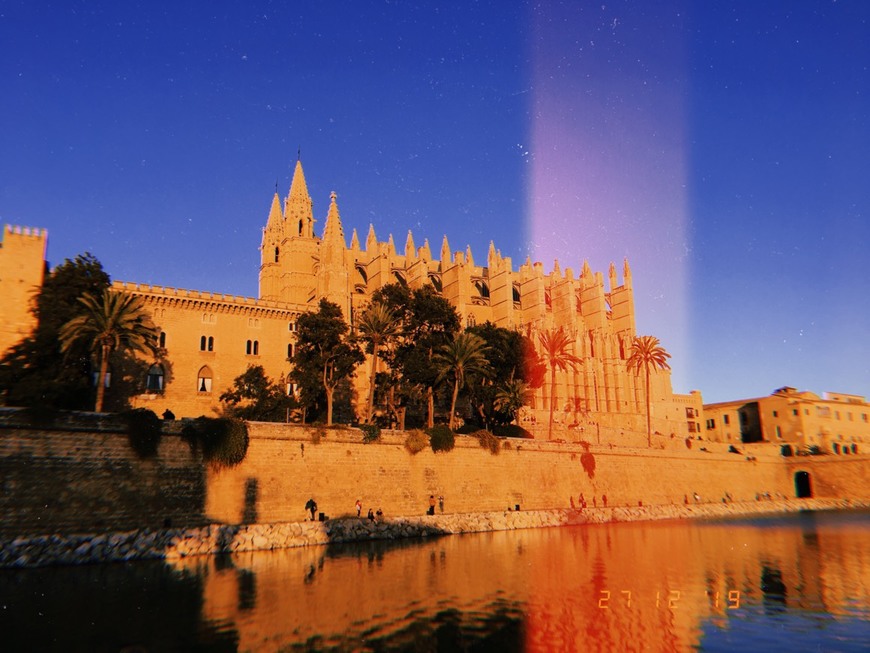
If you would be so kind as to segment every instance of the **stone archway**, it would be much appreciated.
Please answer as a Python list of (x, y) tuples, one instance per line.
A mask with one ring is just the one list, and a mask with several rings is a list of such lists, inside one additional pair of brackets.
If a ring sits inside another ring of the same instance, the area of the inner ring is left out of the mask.
[(812, 498), (813, 494), (812, 491), (811, 478), (809, 473), (805, 471), (797, 471), (794, 476), (795, 489), (797, 498)]

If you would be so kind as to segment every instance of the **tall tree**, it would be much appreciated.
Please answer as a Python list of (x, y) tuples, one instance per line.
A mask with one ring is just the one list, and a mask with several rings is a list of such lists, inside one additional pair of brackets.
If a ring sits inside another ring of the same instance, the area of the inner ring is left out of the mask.
[(301, 315), (297, 323), (297, 347), (293, 359), (293, 369), (289, 375), (299, 386), (303, 404), (309, 407), (316, 407), (322, 392), (326, 397), (327, 426), (332, 424), (333, 405), (336, 388), (353, 374), (354, 368), (364, 360), (363, 354), (348, 333), (349, 329), (339, 306), (321, 298), (317, 311)]
[(397, 345), (391, 350), (388, 361), (395, 377), (392, 381), (394, 387), (403, 389), (406, 401), (413, 395), (415, 387), (423, 391), (426, 399), (427, 425), (434, 426), (434, 389), (438, 382), (438, 368), (434, 365), (433, 357), (436, 350), (451, 341), (460, 328), (459, 316), (449, 302), (429, 284), (413, 291), (400, 284), (390, 284), (377, 290), (373, 295), (373, 301), (384, 303), (399, 320), (401, 325)]
[(390, 309), (381, 302), (373, 302), (362, 315), (357, 324), (360, 339), (367, 343), (368, 351), (372, 357), (369, 390), (365, 418), (365, 423), (371, 423), (372, 418), (379, 354), (382, 347), (398, 334), (400, 326), (400, 322)]
[(549, 418), (548, 425), (548, 439), (552, 438), (552, 429), (556, 396), (556, 376), (557, 370), (566, 371), (569, 367), (574, 368), (583, 361), (569, 351), (573, 344), (573, 338), (561, 327), (555, 331), (548, 329), (539, 333), (539, 342), (541, 349), (541, 356), (549, 368), (551, 373)]
[[(534, 346), (529, 338), (516, 330), (496, 326), (489, 321), (481, 325), (469, 327), (467, 331), (481, 337), (487, 345), (487, 357), (493, 373), (488, 377), (476, 377), (471, 380), (468, 392), (475, 413), (482, 421), (482, 426), (488, 428), (493, 424), (507, 424), (514, 420), (519, 406), (515, 407), (510, 403), (495, 401), (498, 393), (515, 383), (522, 383), (530, 387), (540, 387), (547, 369), (540, 361), (534, 350)], [(527, 393), (522, 393), (522, 397), (527, 397)]]
[(143, 301), (138, 297), (107, 289), (98, 297), (88, 293), (78, 299), (84, 310), (61, 327), (59, 334), (62, 352), (70, 352), (77, 343), (85, 342), (97, 359), (99, 369), (94, 412), (102, 412), (109, 359), (113, 352), (126, 350), (151, 355), (156, 353), (158, 331), (145, 311)]
[(508, 416), (508, 423), (513, 422), (516, 418), (517, 414), (522, 407), (528, 403), (531, 393), (531, 389), (529, 385), (523, 381), (516, 379), (512, 379), (497, 385), (494, 398), (493, 405), (495, 410)]
[(671, 370), (666, 360), (672, 356), (661, 346), (658, 338), (651, 336), (637, 336), (633, 340), (627, 366), (629, 370), (633, 370), (637, 375), (643, 370), (645, 378), (645, 388), (648, 438), (648, 447), (651, 447), (651, 422), (650, 399), (650, 370)]
[(86, 409), (93, 405), (90, 358), (86, 344), (82, 342), (66, 355), (60, 350), (59, 329), (82, 310), (77, 299), (87, 293), (99, 296), (111, 283), (98, 260), (87, 252), (71, 260), (67, 259), (48, 274), (35, 296), (31, 311), (38, 322), (34, 331), (26, 338), (10, 349), (0, 361), (0, 394), (8, 405), (39, 407), (43, 409)]
[(235, 378), (231, 387), (220, 395), (220, 401), (226, 405), (226, 413), (231, 417), (245, 420), (278, 422), (285, 421), (289, 411), (297, 407), (297, 403), (293, 397), (289, 396), (282, 385), (273, 381), (267, 376), (263, 367), (250, 365), (245, 372)]
[(438, 378), (442, 379), (452, 375), (454, 381), (449, 418), (449, 428), (453, 431), (455, 419), (455, 409), (459, 392), (464, 385), (468, 376), (473, 374), (488, 375), (491, 371), (486, 355), (488, 349), (484, 340), (475, 334), (465, 331), (457, 334), (451, 343), (440, 346), (433, 357), (433, 361), (438, 369)]

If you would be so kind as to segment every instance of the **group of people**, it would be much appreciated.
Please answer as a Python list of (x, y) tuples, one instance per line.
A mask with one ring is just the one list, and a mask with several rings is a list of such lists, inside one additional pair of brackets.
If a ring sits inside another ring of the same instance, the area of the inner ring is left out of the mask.
[[(436, 500), (434, 495), (430, 495), (429, 500), (429, 506), (427, 512), (428, 515), (434, 515), (435, 513)], [(445, 512), (444, 511), (444, 497), (439, 495), (437, 502), (441, 513)]]
[[(376, 512), (373, 512), (372, 508), (368, 508), (367, 517), (370, 521), (381, 521), (383, 517), (383, 510), (379, 507)], [(357, 517), (361, 517), (362, 509), (362, 504), (360, 499), (357, 499), (355, 506)]]

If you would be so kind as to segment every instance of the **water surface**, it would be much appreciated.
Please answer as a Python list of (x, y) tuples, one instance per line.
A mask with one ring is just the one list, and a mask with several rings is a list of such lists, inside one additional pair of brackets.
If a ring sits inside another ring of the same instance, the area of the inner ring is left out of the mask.
[(452, 536), (424, 541), (378, 542), (186, 559), (174, 565), (157, 562), (0, 571), (0, 621), (5, 651), (299, 651), (330, 650), (379, 651), (695, 651), (864, 651), (870, 635), (870, 512), (796, 514), (754, 519), (617, 524)]

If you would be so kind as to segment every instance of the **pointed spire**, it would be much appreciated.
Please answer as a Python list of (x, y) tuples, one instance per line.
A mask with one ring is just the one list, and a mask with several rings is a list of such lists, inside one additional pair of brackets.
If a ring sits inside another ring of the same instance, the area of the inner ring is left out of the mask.
[(377, 249), (377, 241), (374, 228), (372, 224), (370, 224), (366, 240), (366, 251), (368, 254), (372, 254), (376, 253)]
[(297, 160), (289, 193), (285, 201), (284, 217), (286, 222), (285, 235), (290, 236), (298, 236), (308, 238), (314, 238), (313, 204), (307, 188), (301, 162)]
[(307, 186), (302, 167), (301, 160), (297, 159), (292, 180), (288, 199), (302, 198), (306, 198), (310, 200), (310, 196), (308, 192)]
[(629, 265), (628, 259), (626, 257), (624, 260), (623, 272), (623, 276), (625, 281), (631, 281), (631, 271)]
[(448, 236), (444, 235), (440, 255), (440, 260), (442, 268), (450, 264), (452, 257), (447, 237)]
[(490, 269), (495, 269), (497, 266), (499, 261), (499, 257), (498, 253), (495, 248), (493, 241), (491, 239), (489, 246), (487, 256), (487, 264)]
[(350, 249), (355, 250), (360, 250), (360, 244), (356, 228), (354, 228), (352, 232), (352, 237), (351, 242)]
[(428, 239), (424, 239), (424, 244), (419, 250), (419, 256), (422, 260), (427, 261), (431, 261), (432, 257), (430, 247), (428, 241)]
[(474, 266), (474, 261), (470, 245), (467, 245), (466, 254), (466, 260), (469, 266)]
[(395, 245), (394, 240), (392, 234), (390, 234), (388, 239), (387, 246), (387, 252), (389, 256), (395, 256), (396, 254)]
[(323, 242), (335, 243), (340, 242), (344, 248), (345, 241), (339, 213), (337, 205), (337, 194), (333, 191), (330, 196), (330, 205), (322, 238)]
[(608, 276), (609, 278), (610, 289), (612, 290), (618, 286), (617, 274), (616, 269), (614, 262), (611, 262), (609, 266)]
[(416, 254), (415, 247), (413, 238), (411, 230), (409, 230), (405, 246), (405, 253), (406, 261), (410, 261), (416, 258)]
[(553, 273), (552, 273), (554, 277), (561, 277), (561, 269), (559, 264), (558, 259), (554, 259)]
[(273, 199), (266, 227), (269, 230), (282, 230), (283, 216), (281, 209), (281, 204), (279, 194), (276, 192)]

